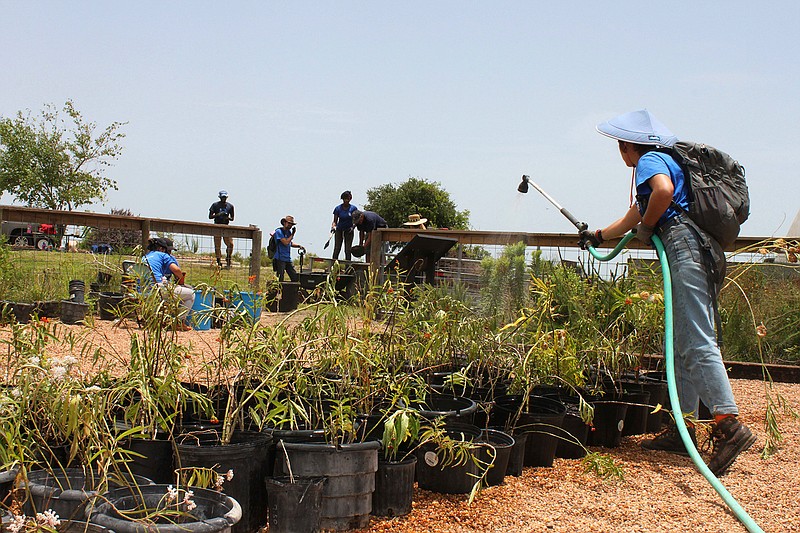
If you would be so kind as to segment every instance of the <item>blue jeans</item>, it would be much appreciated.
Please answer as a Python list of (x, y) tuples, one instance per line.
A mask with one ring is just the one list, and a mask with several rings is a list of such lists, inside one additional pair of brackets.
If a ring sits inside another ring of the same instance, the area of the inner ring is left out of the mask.
[(675, 368), (677, 389), (683, 413), (697, 415), (699, 398), (714, 415), (729, 414), (738, 414), (738, 410), (724, 365), (715, 333), (714, 302), (717, 292), (709, 273), (710, 267), (696, 230), (684, 223), (678, 223), (664, 230), (661, 235), (668, 259), (672, 281), (673, 319)]

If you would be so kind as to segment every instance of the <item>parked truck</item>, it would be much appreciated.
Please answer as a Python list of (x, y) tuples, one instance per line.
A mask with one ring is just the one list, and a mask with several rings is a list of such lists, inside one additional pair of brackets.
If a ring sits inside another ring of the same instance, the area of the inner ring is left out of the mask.
[(8, 243), (13, 246), (24, 247), (34, 247), (41, 250), (52, 249), (55, 245), (55, 237), (57, 230), (54, 224), (42, 224), (19, 222), (11, 222), (3, 221), (0, 226), (0, 233), (6, 236)]

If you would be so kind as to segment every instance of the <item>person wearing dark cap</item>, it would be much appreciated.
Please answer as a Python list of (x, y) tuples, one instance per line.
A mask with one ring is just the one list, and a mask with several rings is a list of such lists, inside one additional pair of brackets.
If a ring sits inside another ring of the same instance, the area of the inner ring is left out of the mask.
[[(220, 190), (218, 194), (219, 201), (213, 203), (210, 208), (208, 218), (214, 220), (214, 224), (218, 224), (227, 225), (234, 220), (234, 207), (232, 203), (227, 202), (228, 194), (227, 190)], [(226, 235), (213, 235), (217, 266), (221, 268), (221, 241), (224, 239), (226, 247), (226, 268), (230, 269), (231, 265), (233, 249), (233, 238)]]
[(185, 330), (191, 329), (186, 323), (186, 319), (194, 304), (195, 294), (194, 290), (184, 285), (186, 273), (181, 270), (176, 259), (171, 254), (174, 247), (173, 240), (166, 238), (156, 237), (149, 240), (146, 254), (142, 260), (151, 270), (154, 282), (161, 290), (162, 299), (171, 293), (179, 299), (183, 309), (179, 315), (184, 319), (178, 329)]
[[(637, 238), (650, 245), (653, 233), (659, 236), (665, 248), (672, 279), (675, 361), (675, 375), (680, 403), (690, 437), (696, 444), (696, 433), (693, 422), (697, 415), (700, 400), (711, 409), (714, 419), (712, 427), (713, 452), (707, 466), (716, 477), (724, 474), (739, 455), (755, 443), (756, 438), (748, 428), (737, 419), (738, 409), (721, 355), (715, 328), (715, 312), (717, 295), (725, 276), (725, 256), (719, 244), (687, 216), (690, 190), (684, 172), (672, 156), (661, 149), (671, 147), (678, 138), (647, 110), (639, 110), (616, 117), (597, 126), (598, 132), (618, 141), (618, 148), (623, 162), (634, 171), (636, 200), (622, 217), (601, 229), (581, 232), (581, 247), (597, 246), (605, 240), (621, 236), (635, 228)], [(687, 455), (687, 451), (674, 423), (654, 438), (642, 441), (643, 448)]]
[(277, 228), (274, 233), (275, 239), (277, 246), (275, 255), (273, 259), (273, 269), (279, 281), (284, 281), (284, 273), (288, 274), (291, 281), (295, 282), (299, 280), (299, 275), (294, 268), (291, 257), (291, 248), (298, 248), (305, 251), (304, 247), (298, 244), (293, 241), (296, 231), (296, 225), (293, 216), (288, 215), (281, 219), (281, 227)]
[(345, 260), (350, 261), (352, 257), (351, 254), (351, 249), (354, 236), (354, 227), (352, 213), (358, 210), (356, 206), (350, 203), (352, 199), (352, 195), (350, 191), (344, 191), (340, 196), (342, 203), (334, 208), (333, 213), (333, 219), (330, 231), (334, 232), (334, 248), (332, 258), (338, 260), (342, 245), (344, 243)]
[(381, 216), (374, 212), (370, 211), (364, 211), (356, 210), (352, 212), (353, 223), (359, 231), (359, 248), (363, 250), (366, 257), (368, 263), (370, 259), (370, 249), (372, 233), (376, 228), (387, 228), (388, 224)]

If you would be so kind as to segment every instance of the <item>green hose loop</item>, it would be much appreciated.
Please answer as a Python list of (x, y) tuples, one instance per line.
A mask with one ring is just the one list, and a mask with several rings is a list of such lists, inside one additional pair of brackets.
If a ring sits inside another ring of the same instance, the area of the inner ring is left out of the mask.
[[(664, 289), (665, 345), (666, 374), (670, 401), (674, 412), (676, 407), (680, 413), (680, 402), (675, 381), (675, 370), (673, 346), (673, 316), (671, 276), (666, 252), (662, 242), (659, 237), (654, 235), (651, 240), (655, 246), (661, 266)], [(763, 531), (739, 504), (710, 470), (701, 457), (690, 437), (684, 421), (683, 416), (674, 416), (678, 431), (689, 455), (700, 473), (705, 477), (742, 524), (752, 533), (763, 533)], [(588, 250), (595, 259), (602, 261), (607, 261), (617, 256), (627, 243), (636, 236), (634, 232), (629, 232), (608, 255), (602, 256), (593, 247), (589, 246)]]

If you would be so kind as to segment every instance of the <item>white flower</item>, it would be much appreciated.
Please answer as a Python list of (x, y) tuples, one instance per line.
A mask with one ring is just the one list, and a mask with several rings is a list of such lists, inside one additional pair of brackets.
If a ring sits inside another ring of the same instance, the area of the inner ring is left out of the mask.
[(232, 480), (234, 476), (234, 472), (233, 469), (229, 469), (225, 476), (228, 481), (230, 481)]
[(30, 364), (37, 366), (38, 366), (40, 362), (40, 358), (37, 356), (31, 356), (29, 360)]
[(92, 393), (99, 392), (102, 390), (99, 386), (95, 385), (89, 386), (86, 390), (87, 393)]
[(71, 355), (67, 355), (62, 359), (63, 365), (67, 366), (71, 366), (76, 364), (79, 361), (75, 357)]
[(10, 524), (6, 528), (9, 533), (19, 533), (23, 530), (25, 526), (27, 521), (27, 517), (23, 515), (14, 515)]
[(168, 502), (177, 501), (179, 494), (177, 489), (173, 488), (173, 486), (172, 485), (168, 485), (166, 494), (168, 499)]
[(215, 489), (220, 490), (222, 487), (224, 483), (225, 479), (223, 476), (219, 475), (218, 474), (215, 485)]
[(184, 503), (186, 503), (186, 506), (187, 512), (194, 510), (197, 506), (195, 502), (192, 500), (188, 500)]
[(42, 513), (36, 513), (36, 520), (37, 524), (51, 528), (55, 528), (60, 525), (61, 522), (58, 515), (50, 508)]
[(55, 366), (50, 369), (50, 373), (52, 377), (56, 380), (62, 380), (67, 373), (67, 369), (62, 366)]
[(22, 395), (22, 391), (18, 388), (13, 388), (11, 392), (11, 396), (15, 398), (20, 398)]

